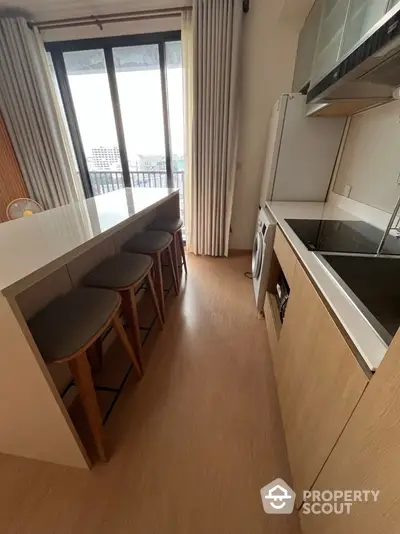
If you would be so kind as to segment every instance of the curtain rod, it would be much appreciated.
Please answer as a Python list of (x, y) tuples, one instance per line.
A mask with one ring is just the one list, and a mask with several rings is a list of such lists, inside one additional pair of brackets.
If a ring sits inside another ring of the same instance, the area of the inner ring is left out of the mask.
[[(180, 16), (183, 12), (192, 10), (192, 6), (183, 6), (179, 7), (143, 10), (116, 14), (98, 15), (99, 16), (91, 15), (85, 16), (51, 20), (36, 22), (31, 22), (32, 26), (35, 26), (40, 30), (54, 29), (79, 26), (96, 25), (101, 29), (103, 24), (133, 21), (138, 20), (176, 17)], [(243, 12), (248, 14), (249, 8), (250, 0), (243, 0)]]
[(61, 19), (57, 19), (37, 22), (33, 22), (33, 25), (42, 30), (47, 29), (54, 29), (75, 26), (79, 26), (97, 24), (100, 28), (102, 24), (146, 19), (175, 17), (180, 16), (182, 12), (192, 10), (192, 6), (182, 6), (180, 7), (155, 9), (103, 15), (99, 15), (97, 16), (91, 15)]

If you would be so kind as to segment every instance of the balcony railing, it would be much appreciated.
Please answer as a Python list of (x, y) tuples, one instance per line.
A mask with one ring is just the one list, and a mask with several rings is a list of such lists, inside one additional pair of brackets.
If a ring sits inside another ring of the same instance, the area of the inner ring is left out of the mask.
[[(122, 172), (118, 172), (106, 171), (102, 172), (96, 171), (90, 171), (90, 178), (94, 195), (98, 195), (120, 189), (125, 187)], [(166, 172), (148, 171), (136, 171), (130, 173), (131, 187), (147, 187), (151, 188), (164, 187), (168, 187)], [(180, 205), (181, 217), (184, 221), (184, 171), (177, 171), (173, 173), (172, 180), (173, 182), (172, 187), (180, 189)]]

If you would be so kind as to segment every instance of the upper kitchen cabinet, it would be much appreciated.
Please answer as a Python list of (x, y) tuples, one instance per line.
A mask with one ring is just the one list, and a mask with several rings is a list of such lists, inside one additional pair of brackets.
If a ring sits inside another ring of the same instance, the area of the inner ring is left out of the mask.
[(388, 5), (388, 0), (350, 0), (350, 4), (344, 32), (341, 50), (339, 59), (341, 60), (362, 38), (384, 15), (388, 9), (394, 6), (397, 0), (393, 0)]
[(394, 7), (397, 3), (399, 3), (400, 0), (389, 0), (387, 11), (388, 11)]
[(350, 0), (324, 0), (322, 10), (321, 20), (311, 77), (311, 86), (315, 85), (327, 74), (334, 68), (340, 56), (342, 41)]
[(313, 5), (300, 33), (293, 82), (293, 92), (301, 92), (303, 88), (305, 88), (310, 81), (312, 68), (317, 41), (320, 21), (322, 12), (323, 0), (316, 0)]
[(363, 38), (384, 15), (400, 1), (398, 0), (323, 0), (322, 13), (311, 76), (311, 87), (313, 87), (339, 64), (353, 47)]

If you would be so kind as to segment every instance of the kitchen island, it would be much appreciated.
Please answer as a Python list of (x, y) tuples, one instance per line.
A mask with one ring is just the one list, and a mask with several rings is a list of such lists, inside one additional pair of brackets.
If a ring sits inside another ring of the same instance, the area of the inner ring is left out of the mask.
[(2, 253), (0, 265), (0, 452), (72, 466), (86, 468), (90, 465), (86, 452), (59, 393), (58, 377), (50, 372), (40, 354), (27, 325), (27, 321), (38, 311), (54, 299), (80, 285), (83, 276), (104, 259), (118, 252), (124, 243), (158, 217), (179, 217), (179, 190), (162, 188), (126, 188), (44, 212), (31, 217), (8, 222), (0, 225), (0, 244)]

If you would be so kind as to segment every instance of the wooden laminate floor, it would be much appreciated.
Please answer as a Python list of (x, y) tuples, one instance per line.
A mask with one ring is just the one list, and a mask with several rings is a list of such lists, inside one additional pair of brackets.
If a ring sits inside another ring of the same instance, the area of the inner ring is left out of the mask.
[(92, 472), (0, 455), (0, 533), (62, 534), (66, 533), (103, 534), (299, 534), (296, 516), (269, 516), (263, 513), (259, 489), (278, 476), (289, 481), (286, 452), (264, 323), (257, 319), (253, 303), (252, 282), (242, 274), (250, 269), (250, 257), (223, 259), (189, 257), (189, 278), (179, 297), (170, 296), (166, 329), (146, 345), (149, 359), (144, 379), (138, 385), (133, 378), (129, 380), (106, 425), (106, 432), (113, 457), (107, 465), (96, 465)]

